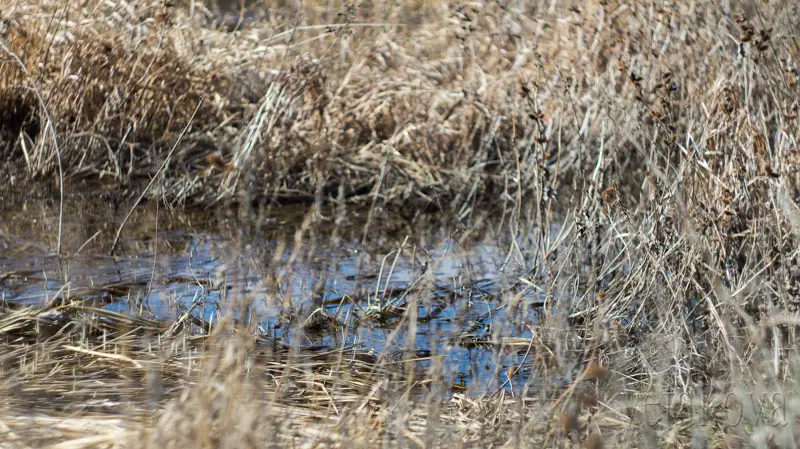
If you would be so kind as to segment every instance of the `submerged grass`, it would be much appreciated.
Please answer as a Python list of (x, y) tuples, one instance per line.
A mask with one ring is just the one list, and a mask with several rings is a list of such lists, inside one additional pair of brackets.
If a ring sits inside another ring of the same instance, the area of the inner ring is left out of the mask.
[[(321, 204), (328, 201), (340, 208), (335, 221), (344, 220), (349, 203), (370, 205), (364, 237), (385, 218), (383, 208), (437, 209), (460, 243), (491, 216), (510, 268), (504, 274), (514, 285), (499, 294), (486, 312), (505, 311), (502, 321), (465, 322), (452, 347), (477, 345), (520, 354), (519, 363), (496, 369), (497, 388), (482, 394), (444, 390), (438, 349), (421, 355), (413, 344), (423, 308), (434, 305), (431, 266), (395, 301), (383, 302), (381, 278), (360, 320), (386, 318), (413, 343), (396, 354), (371, 354), (349, 346), (310, 348), (278, 341), (233, 311), (214, 325), (184, 318), (173, 325), (96, 310), (77, 298), (56, 297), (45, 309), (17, 309), (5, 304), (0, 322), (0, 436), (9, 447), (342, 447), (410, 446), (433, 447), (796, 447), (797, 440), (799, 257), (798, 100), (798, 6), (790, 2), (650, 2), (344, 2), (251, 6), (232, 21), (209, 5), (110, 1), (69, 3), (44, 0), (3, 4), (0, 77), (0, 133), (4, 182), (26, 186), (64, 177), (64, 190), (99, 180), (125, 187), (161, 174), (147, 194), (171, 204), (239, 203), (246, 214), (250, 205), (288, 200), (314, 203), (295, 240), (299, 242), (322, 221)], [(341, 318), (314, 311), (302, 317), (281, 297), (294, 327), (344, 333)], [(525, 291), (541, 292), (538, 319), (527, 319)], [(238, 293), (230, 310), (245, 310), (250, 297)], [(511, 336), (509, 328), (528, 328), (527, 337)], [(167, 156), (188, 124), (188, 130), (168, 161)]]

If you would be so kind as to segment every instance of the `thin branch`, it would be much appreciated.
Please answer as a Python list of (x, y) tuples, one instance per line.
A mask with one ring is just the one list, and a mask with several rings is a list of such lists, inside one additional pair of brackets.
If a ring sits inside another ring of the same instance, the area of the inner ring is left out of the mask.
[(140, 203), (150, 188), (164, 169), (190, 127), (205, 97), (202, 97), (198, 103), (186, 126), (184, 128), (172, 148), (169, 152), (156, 173), (140, 195), (120, 225), (116, 234), (109, 254), (113, 255), (115, 251), (122, 232), (127, 222), (136, 208)]

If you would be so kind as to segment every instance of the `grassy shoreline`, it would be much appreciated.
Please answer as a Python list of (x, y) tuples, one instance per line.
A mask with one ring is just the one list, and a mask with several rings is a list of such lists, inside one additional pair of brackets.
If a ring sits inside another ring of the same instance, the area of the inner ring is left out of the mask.
[[(234, 315), (216, 325), (150, 322), (140, 317), (113, 315), (67, 298), (42, 310), (4, 308), (0, 320), (0, 440), (19, 448), (61, 443), (61, 447), (531, 447), (794, 447), (798, 438), (797, 313), (800, 308), (800, 198), (798, 5), (741, 1), (728, 10), (714, 2), (453, 2), (285, 2), (271, 8), (247, 5), (246, 23), (222, 24), (213, 4), (39, 1), (3, 4), (0, 56), (0, 181), (24, 190), (72, 188), (99, 181), (136, 196), (158, 174), (146, 197), (173, 205), (212, 207), (237, 204), (244, 215), (273, 202), (308, 202), (312, 207), (294, 235), (297, 245), (323, 221), (346, 221), (348, 208), (365, 211), (364, 240), (389, 210), (433, 210), (466, 235), (477, 225), (496, 218), (497, 244), (513, 263), (504, 275), (515, 282), (491, 304), (505, 318), (491, 325), (479, 343), (519, 354), (521, 362), (491, 374), (504, 386), (491, 394), (457, 393), (442, 400), (440, 354), (428, 354), (424, 371), (411, 344), (397, 361), (343, 347), (329, 348), (323, 358), (267, 339)], [(416, 335), (421, 310), (432, 305), (432, 273), (426, 268), (403, 296), (396, 332)], [(539, 291), (545, 302), (537, 319), (529, 321), (523, 292)], [(510, 339), (510, 326), (529, 328), (530, 340)], [(357, 332), (350, 325), (329, 320), (333, 332)], [(325, 201), (335, 205), (333, 216), (321, 217)], [(233, 298), (237, 306), (255, 299), (244, 293)], [(503, 379), (524, 377), (521, 390)]]
[[(251, 5), (239, 29), (217, 28), (220, 14), (200, 4), (185, 5), (132, 3), (70, 6), (55, 2), (38, 2), (8, 9), (3, 32), (5, 58), (0, 96), (3, 112), (5, 182), (51, 181), (60, 169), (68, 180), (100, 179), (121, 185), (154, 176), (173, 146), (177, 146), (151, 196), (162, 196), (174, 203), (204, 204), (247, 199), (313, 202), (316, 197), (447, 209), (503, 197), (507, 202), (554, 196), (563, 204), (581, 198), (588, 186), (601, 190), (617, 181), (625, 200), (636, 201), (646, 172), (660, 182), (670, 182), (681, 158), (695, 152), (709, 165), (722, 147), (740, 140), (748, 151), (765, 138), (769, 146), (768, 159), (776, 172), (794, 156), (773, 146), (771, 131), (791, 122), (796, 80), (789, 13), (784, 10), (723, 11), (705, 4), (679, 7), (588, 3), (584, 9), (527, 4), (520, 11), (491, 2), (480, 4), (327, 4), (265, 8)], [(748, 113), (761, 109), (767, 129), (745, 120)]]

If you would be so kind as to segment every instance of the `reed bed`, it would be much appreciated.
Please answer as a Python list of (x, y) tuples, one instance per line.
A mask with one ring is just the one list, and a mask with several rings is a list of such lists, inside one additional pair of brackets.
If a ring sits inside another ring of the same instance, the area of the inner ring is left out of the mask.
[[(275, 202), (306, 202), (312, 205), (295, 241), (315, 232), (325, 204), (335, 205), (337, 223), (354, 210), (368, 210), (365, 237), (393, 210), (434, 210), (460, 243), (487, 221), (515, 267), (487, 311), (505, 311), (502, 321), (476, 320), (448, 339), (454, 347), (481, 346), (520, 355), (519, 363), (485, 374), (500, 380), (489, 393), (445, 391), (438, 353), (418, 354), (413, 345), (393, 354), (373, 354), (354, 346), (306, 347), (279, 341), (232, 313), (214, 325), (188, 318), (165, 324), (95, 309), (80, 298), (60, 298), (37, 310), (4, 306), (1, 324), (0, 435), (9, 447), (557, 447), (796, 447), (798, 344), (800, 189), (798, 173), (798, 5), (788, 2), (494, 2), (278, 2), (268, 5), (92, 1), (74, 4), (43, 0), (3, 4), (0, 76), (0, 136), (4, 182), (65, 192), (99, 182), (174, 205), (240, 205), (240, 212), (256, 214)], [(397, 300), (363, 308), (359, 324), (381, 319), (414, 336), (421, 310), (434, 302), (430, 266)], [(348, 325), (316, 311), (303, 316), (287, 304), (292, 323), (345, 333)], [(522, 299), (532, 290), (542, 295), (535, 305)], [(526, 338), (510, 335), (510, 328), (528, 328)], [(536, 320), (526, 318), (531, 306), (540, 310)]]
[(71, 5), (52, 0), (4, 6), (2, 83), (4, 176), (11, 183), (62, 176), (67, 183), (99, 179), (117, 186), (153, 177), (163, 163), (164, 171), (149, 197), (163, 196), (173, 203), (207, 204), (222, 201), (311, 201), (318, 197), (458, 210), (476, 200), (532, 198), (542, 188), (563, 202), (586, 188), (579, 183), (599, 165), (603, 188), (617, 180), (626, 199), (637, 197), (645, 172), (662, 181), (683, 153), (696, 152), (706, 164), (735, 139), (748, 149), (760, 139), (767, 139), (770, 161), (790, 165), (790, 151), (772, 146), (773, 133), (747, 120), (754, 109), (782, 130), (792, 121), (795, 82), (793, 5), (719, 8), (710, 3), (695, 4), (590, 2), (573, 6), (534, 2), (406, 3), (246, 4), (233, 28), (228, 21), (240, 6), (191, 3), (106, 2)]
[[(394, 360), (376, 363), (377, 358), (353, 348), (316, 349), (289, 348), (221, 325), (211, 335), (159, 323), (74, 304), (43, 309), (7, 310), (2, 324), (4, 397), (1, 415), (3, 442), (10, 447), (259, 447), (263, 446), (320, 447), (393, 445), (399, 444), (475, 447), (507, 443), (511, 436), (521, 444), (561, 440), (561, 426), (549, 423), (539, 400), (501, 394), (476, 400), (460, 393), (445, 401), (412, 399), (431, 378), (410, 379), (396, 370), (414, 361)], [(608, 431), (624, 429), (626, 421), (606, 412), (594, 416), (595, 427)]]

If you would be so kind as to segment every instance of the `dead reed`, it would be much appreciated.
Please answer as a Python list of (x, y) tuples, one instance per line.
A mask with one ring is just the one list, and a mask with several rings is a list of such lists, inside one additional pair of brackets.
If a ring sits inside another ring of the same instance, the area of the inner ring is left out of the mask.
[[(11, 447), (366, 447), (387, 446), (452, 447), (796, 447), (797, 404), (800, 195), (798, 136), (798, 5), (788, 2), (738, 2), (729, 9), (714, 2), (456, 2), (337, 2), (254, 6), (223, 30), (212, 5), (109, 1), (74, 4), (41, 0), (3, 5), (0, 68), (0, 133), (4, 182), (20, 185), (52, 182), (62, 164), (65, 189), (96, 180), (129, 186), (161, 174), (147, 194), (174, 204), (267, 204), (300, 200), (315, 205), (297, 235), (313, 234), (322, 203), (371, 205), (364, 235), (383, 218), (382, 208), (433, 209), (460, 226), (462, 241), (490, 216), (500, 245), (517, 265), (506, 288), (488, 300), (487, 316), (464, 324), (447, 342), (454, 347), (489, 347), (521, 358), (491, 374), (500, 385), (489, 393), (444, 392), (438, 354), (418, 354), (412, 344), (393, 354), (373, 354), (349, 345), (309, 348), (277, 341), (245, 321), (160, 323), (94, 309), (77, 298), (61, 298), (42, 310), (4, 308), (0, 325), (0, 439)], [(383, 318), (411, 337), (434, 299), (430, 270), (400, 295), (377, 289), (357, 315), (358, 325)], [(301, 317), (287, 305), (293, 324), (335, 333), (353, 325), (319, 312)], [(531, 290), (542, 294), (534, 304), (523, 299)], [(524, 338), (509, 334), (512, 327), (528, 329)]]

